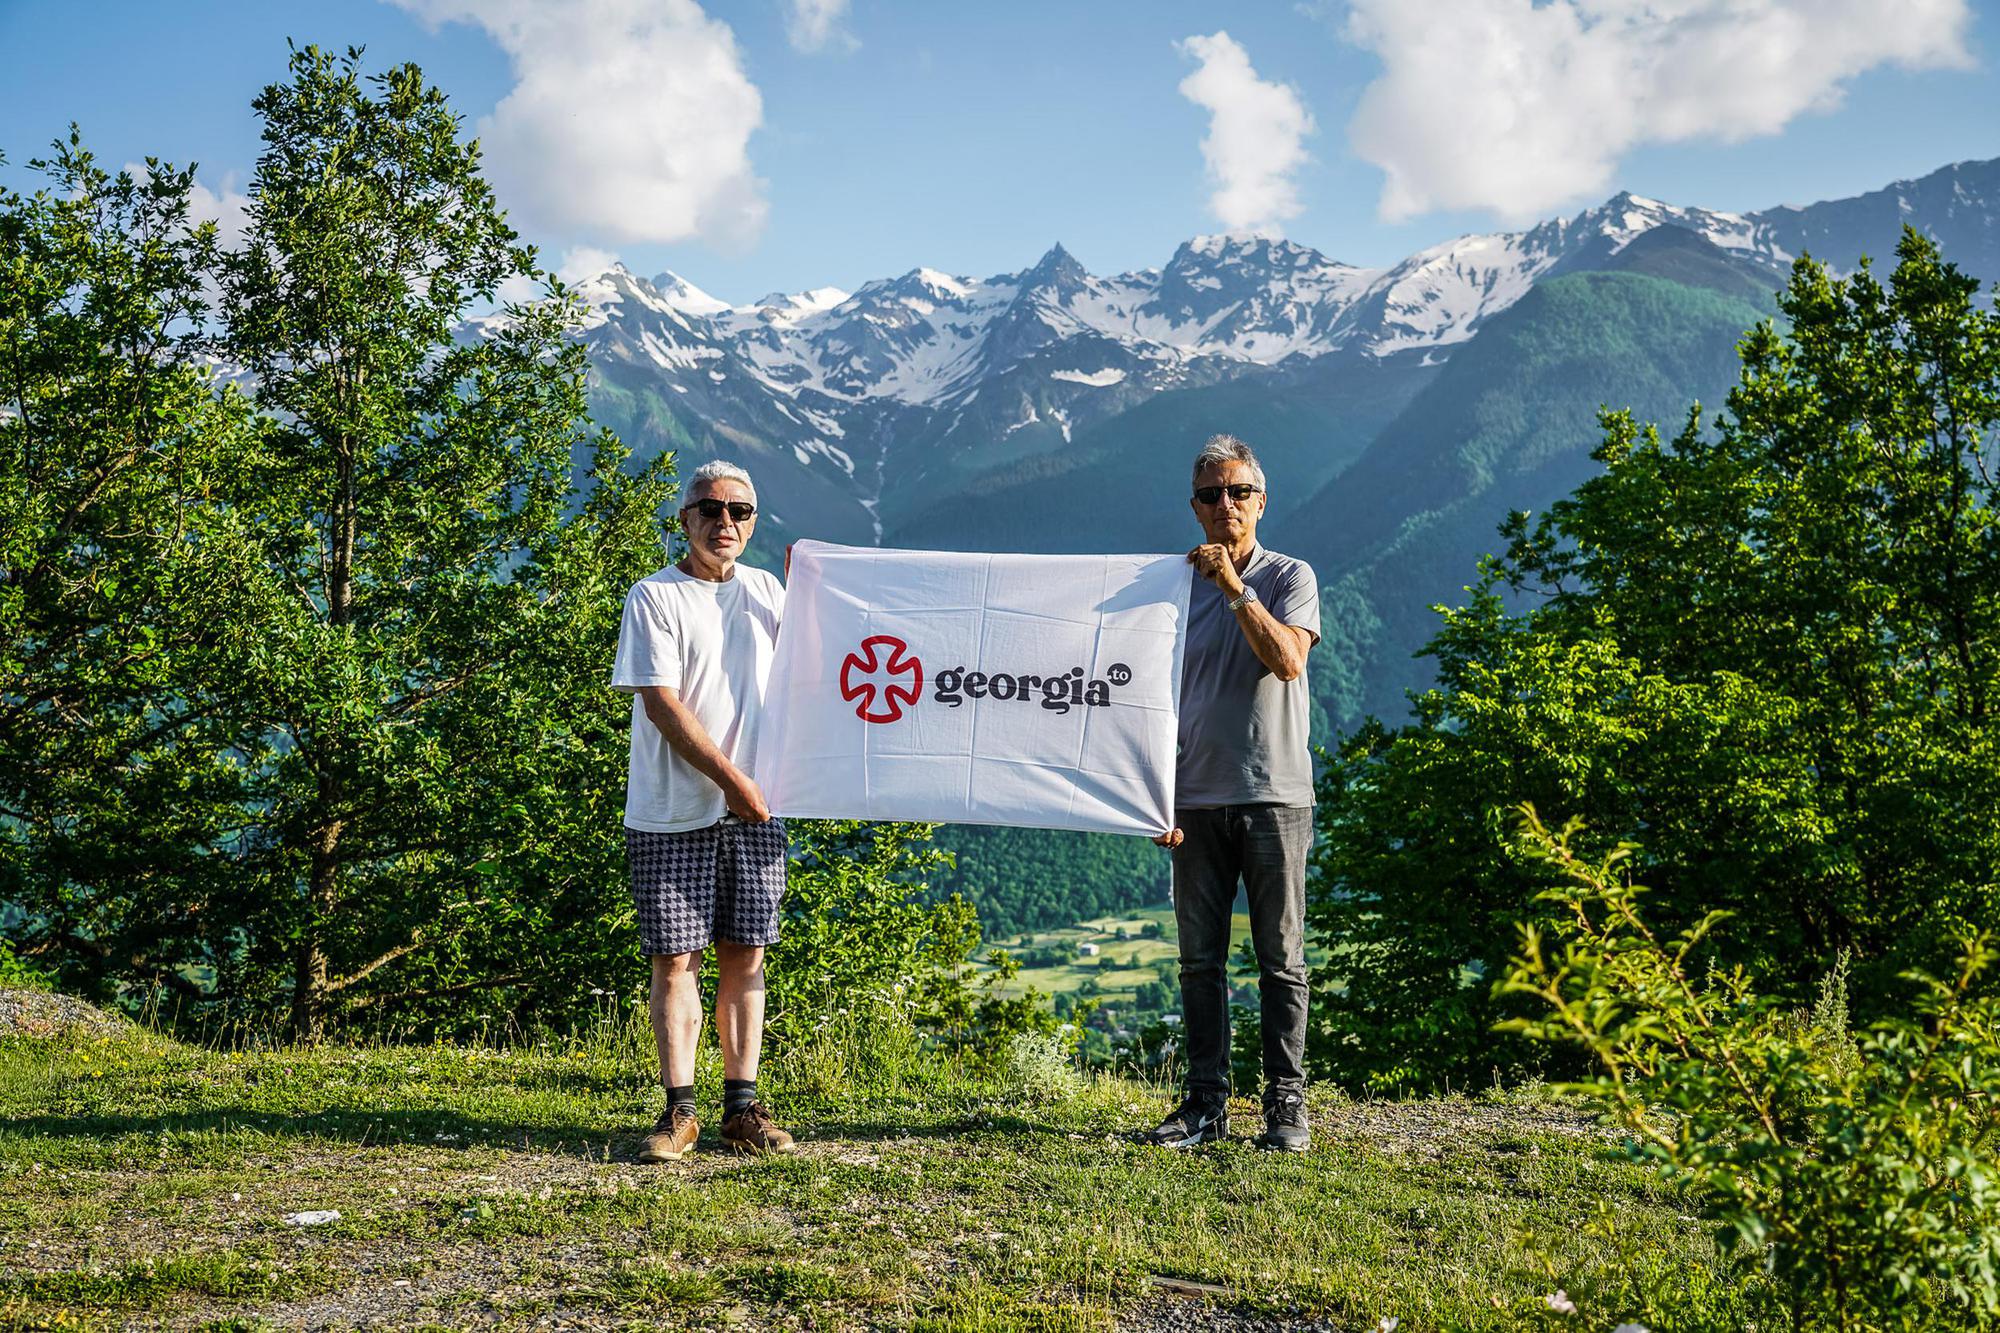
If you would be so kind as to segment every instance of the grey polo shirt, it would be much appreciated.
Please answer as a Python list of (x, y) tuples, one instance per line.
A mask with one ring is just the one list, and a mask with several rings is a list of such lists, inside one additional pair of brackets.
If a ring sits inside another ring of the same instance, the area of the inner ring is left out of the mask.
[[(1314, 804), (1309, 743), (1309, 691), (1305, 676), (1281, 682), (1257, 657), (1220, 589), (1197, 574), (1192, 578), (1180, 705), (1175, 805), (1194, 809), (1263, 802), (1297, 806)], [(1256, 546), (1241, 576), (1280, 623), (1307, 629), (1317, 642), (1320, 626), (1317, 580), (1309, 564)]]

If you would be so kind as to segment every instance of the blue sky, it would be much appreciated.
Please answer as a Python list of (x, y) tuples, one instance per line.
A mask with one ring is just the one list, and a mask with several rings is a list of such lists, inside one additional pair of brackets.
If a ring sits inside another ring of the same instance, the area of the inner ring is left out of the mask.
[(196, 161), (220, 208), (246, 184), (258, 151), (253, 95), (283, 73), (286, 41), (366, 45), (371, 68), (414, 59), (439, 86), (488, 145), (504, 203), (550, 264), (613, 253), (644, 274), (670, 268), (726, 301), (892, 275), (920, 265), (979, 276), (1025, 267), (1057, 240), (1099, 274), (1159, 264), (1192, 234), (1244, 228), (1280, 232), (1340, 260), (1381, 265), (1454, 235), (1576, 210), (1623, 188), (1676, 202), (1739, 210), (1854, 194), (1958, 160), (2000, 156), (1993, 6), (1956, 0), (1356, 0), (1242, 5), (1145, 0), (990, 5), (834, 0), (344, 0), (180, 4), (0, 0), (0, 143), (8, 184), (27, 182), (22, 164), (75, 119), (101, 159)]

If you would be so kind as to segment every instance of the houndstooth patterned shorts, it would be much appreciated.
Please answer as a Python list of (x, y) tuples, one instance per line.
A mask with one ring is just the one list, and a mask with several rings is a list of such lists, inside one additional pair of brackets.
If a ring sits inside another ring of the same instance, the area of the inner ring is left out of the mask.
[(743, 945), (766, 946), (779, 939), (780, 904), (786, 885), (788, 841), (783, 820), (774, 818), (762, 823), (743, 823), (730, 818), (708, 828), (679, 832), (656, 832), (625, 828), (632, 892), (644, 953), (647, 957), (698, 952), (716, 938)]

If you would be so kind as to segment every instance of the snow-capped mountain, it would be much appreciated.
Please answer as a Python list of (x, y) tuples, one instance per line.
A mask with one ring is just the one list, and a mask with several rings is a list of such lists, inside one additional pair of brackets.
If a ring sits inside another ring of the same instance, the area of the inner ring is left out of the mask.
[[(618, 325), (602, 342), (624, 344), (665, 370), (728, 373), (719, 359), (783, 397), (821, 396), (835, 405), (885, 400), (921, 407), (950, 406), (1050, 347), (1076, 339), (1103, 339), (1144, 364), (1142, 374), (1157, 388), (1184, 376), (1187, 363), (1205, 358), (1262, 367), (1346, 350), (1379, 357), (1413, 349), (1445, 349), (1470, 337), (1484, 320), (1513, 303), (1540, 278), (1583, 250), (1608, 255), (1653, 226), (1672, 225), (1696, 231), (1720, 247), (1772, 264), (1791, 258), (1769, 229), (1747, 218), (1620, 195), (1599, 208), (1520, 233), (1467, 236), (1418, 253), (1386, 271), (1345, 265), (1290, 241), (1234, 236), (1200, 236), (1181, 246), (1164, 267), (1099, 279), (1058, 244), (1026, 271), (981, 279), (923, 269), (868, 283), (851, 295), (829, 287), (732, 308), (670, 272), (649, 281), (616, 266), (576, 286), (592, 308), (589, 329)], [(1051, 367), (1052, 378), (1101, 387), (1124, 379), (1105, 368)]]
[(980, 278), (920, 268), (846, 292), (829, 287), (732, 306), (670, 272), (646, 280), (617, 265), (574, 286), (591, 309), (583, 335), (602, 383), (648, 408), (662, 442), (710, 436), (712, 448), (780, 462), (804, 475), (776, 478), (767, 510), (856, 541), (880, 536), (880, 505), (900, 488), (933, 494), (988, 467), (1064, 446), (1079, 432), (1158, 393), (1263, 375), (1279, 383), (1323, 362), (1438, 364), (1547, 276), (1607, 266), (1635, 238), (1662, 226), (1692, 231), (1776, 288), (1791, 257), (1805, 250), (1846, 269), (1865, 251), (1886, 259), (1903, 221), (1941, 233), (1949, 256), (1984, 277), (2000, 268), (2000, 162), (1966, 163), (1856, 199), (1748, 214), (1713, 211), (1620, 194), (1597, 207), (1521, 231), (1457, 237), (1381, 270), (1345, 264), (1291, 241), (1241, 236), (1200, 236), (1180, 246), (1163, 267), (1099, 278), (1058, 245), (1025, 270)]

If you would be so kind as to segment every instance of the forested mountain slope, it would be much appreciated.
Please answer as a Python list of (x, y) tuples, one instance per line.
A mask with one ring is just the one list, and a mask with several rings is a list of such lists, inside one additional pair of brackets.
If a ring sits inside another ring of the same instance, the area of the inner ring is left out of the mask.
[(1400, 718), (1405, 691), (1428, 680), (1428, 664), (1413, 658), (1436, 627), (1431, 604), (1460, 602), (1481, 555), (1497, 549), (1496, 525), (1513, 509), (1539, 510), (1594, 473), (1599, 407), (1625, 408), (1673, 433), (1696, 400), (1712, 415), (1735, 380), (1737, 340), (1776, 306), (1735, 261), (1690, 232), (1662, 228), (1604, 270), (1547, 279), (1466, 346), (1353, 465), (1271, 532), (1272, 544), (1310, 560), (1322, 579), (1323, 639), (1313, 665), (1315, 693), (1333, 730), (1348, 730), (1369, 714)]

